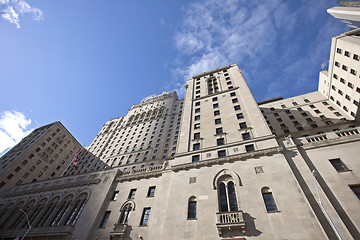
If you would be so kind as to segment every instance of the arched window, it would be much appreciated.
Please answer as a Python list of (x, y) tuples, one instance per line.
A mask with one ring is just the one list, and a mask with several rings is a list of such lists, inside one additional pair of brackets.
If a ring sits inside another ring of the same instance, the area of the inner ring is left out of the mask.
[(49, 217), (55, 209), (56, 206), (60, 198), (58, 197), (54, 197), (56, 198), (51, 199), (49, 203), (45, 206), (45, 210), (42, 215), (39, 221), (37, 222), (36, 227), (40, 227), (44, 226), (45, 222), (47, 221)]
[(74, 225), (78, 217), (83, 209), (84, 206), (87, 198), (87, 194), (85, 193), (83, 194), (82, 194), (75, 200), (75, 204), (72, 204), (72, 209), (69, 215), (68, 216), (67, 220), (65, 224), (66, 225)]
[(57, 209), (56, 209), (57, 211), (50, 225), (51, 226), (59, 225), (63, 217), (67, 211), (69, 207), (72, 200), (72, 195), (68, 195), (61, 203)]
[(127, 224), (129, 220), (131, 213), (133, 209), (133, 208), (131, 203), (128, 203), (122, 208), (121, 215), (119, 223), (122, 224)]
[(196, 219), (197, 205), (196, 197), (193, 196), (189, 198), (188, 203), (188, 219)]
[(267, 212), (271, 212), (278, 211), (276, 204), (271, 191), (270, 188), (266, 187), (263, 187), (261, 190), (261, 191), (266, 208)]
[(238, 206), (236, 193), (235, 186), (234, 182), (227, 177), (222, 177), (224, 178), (220, 178), (219, 185), (218, 185), (219, 205), (220, 212), (238, 211)]

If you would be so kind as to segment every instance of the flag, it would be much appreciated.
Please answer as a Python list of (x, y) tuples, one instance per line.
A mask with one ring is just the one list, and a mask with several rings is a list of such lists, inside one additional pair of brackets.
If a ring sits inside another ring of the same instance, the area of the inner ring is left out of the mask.
[(72, 163), (76, 170), (78, 169), (78, 158), (80, 153), (82, 149), (82, 146), (74, 158), (72, 162)]

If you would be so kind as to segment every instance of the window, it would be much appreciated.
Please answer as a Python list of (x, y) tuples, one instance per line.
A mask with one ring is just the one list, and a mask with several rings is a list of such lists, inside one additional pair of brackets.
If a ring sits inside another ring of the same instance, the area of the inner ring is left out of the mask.
[(217, 118), (219, 119), (215, 119), (215, 124), (221, 124), (221, 118)]
[(127, 203), (123, 208), (121, 212), (120, 222), (118, 223), (125, 224), (128, 222), (128, 221), (130, 217), (132, 209), (133, 209), (132, 205), (129, 203)]
[(217, 97), (213, 97), (212, 99), (213, 103), (214, 101), (218, 101), (218, 98)]
[(200, 102), (195, 102), (195, 106), (200, 106)]
[(149, 217), (151, 208), (144, 208), (143, 213), (141, 219), (140, 226), (147, 226), (148, 224)]
[(342, 68), (343, 70), (347, 71), (348, 69), (349, 68), (345, 65), (343, 65)]
[(235, 186), (233, 182), (234, 181), (227, 181), (225, 178), (219, 185), (218, 189), (219, 203), (219, 208), (220, 212), (225, 212), (238, 211), (237, 196), (236, 198)]
[(340, 67), (340, 63), (336, 61), (335, 62), (335, 66)]
[(195, 125), (194, 123), (194, 129), (199, 129), (200, 127), (200, 123), (196, 123)]
[(213, 103), (213, 108), (218, 108), (219, 106), (218, 102), (217, 104), (216, 102), (214, 105)]
[(351, 69), (350, 72), (351, 74), (356, 75), (357, 73), (357, 71), (353, 69)]
[(345, 51), (344, 55), (348, 57), (350, 57), (350, 52), (346, 51)]
[(359, 55), (355, 54), (353, 55), (353, 59), (359, 61), (360, 60)]
[(200, 139), (200, 133), (194, 133), (194, 139)]
[(193, 155), (192, 158), (192, 162), (198, 162), (200, 159), (200, 155)]
[(237, 95), (235, 94), (237, 93), (234, 92), (230, 93), (231, 98), (232, 97)]
[(337, 159), (331, 159), (329, 160), (332, 165), (337, 171), (338, 172), (348, 171), (349, 170), (346, 165), (342, 162), (340, 158), (335, 158)]
[(200, 115), (196, 115), (198, 116), (195, 116), (195, 121), (201, 120), (200, 119)]
[(247, 140), (251, 139), (250, 134), (251, 133), (243, 133), (242, 136), (243, 140)]
[(200, 143), (197, 143), (193, 144), (193, 151), (199, 150), (200, 148)]
[(111, 211), (106, 211), (102, 221), (100, 225), (100, 228), (105, 228), (106, 226), (106, 224), (109, 218)]
[(337, 48), (336, 52), (340, 54), (342, 53), (342, 49), (338, 48)]
[(117, 197), (119, 193), (119, 191), (115, 191), (112, 197), (112, 201), (116, 201)]
[(220, 128), (216, 128), (216, 135), (224, 133), (223, 132), (223, 130), (221, 126)]
[(131, 189), (128, 197), (130, 199), (134, 199), (135, 197), (136, 189)]
[(224, 138), (220, 138), (218, 139), (217, 140), (217, 146), (224, 145)]
[(188, 203), (188, 214), (187, 218), (190, 219), (196, 219), (196, 208), (197, 204), (196, 197), (193, 196), (189, 198)]
[(218, 157), (220, 158), (221, 157), (225, 157), (226, 155), (226, 151), (225, 150), (221, 150), (219, 151), (218, 152)]
[(254, 145), (252, 143), (251, 145), (247, 145), (245, 146), (246, 150), (246, 152), (251, 152), (255, 151)]
[(217, 111), (214, 111), (214, 116), (220, 115), (220, 111), (219, 110), (215, 110)]
[(236, 113), (237, 119), (241, 119), (244, 118), (243, 113), (238, 113), (237, 115)]
[(232, 98), (232, 103), (237, 103), (238, 101), (237, 97), (236, 99), (235, 97), (233, 100)]
[(352, 185), (354, 186), (349, 186), (354, 193), (358, 198), (360, 201), (360, 185)]
[(352, 89), (354, 88), (354, 85), (350, 82), (348, 82), (348, 87)]
[(240, 106), (241, 105), (236, 105), (235, 107), (234, 105), (234, 110), (236, 110), (236, 111), (241, 109)]
[(247, 126), (246, 122), (241, 122), (243, 123), (239, 123), (239, 125), (240, 129), (244, 129), (248, 127)]
[(147, 197), (154, 197), (155, 189), (157, 187), (154, 186), (150, 186), (152, 187), (149, 187), (147, 195)]
[(278, 211), (277, 207), (272, 194), (271, 190), (267, 187), (263, 187), (261, 190), (263, 198), (266, 208), (267, 212), (273, 212)]
[(200, 112), (200, 108), (196, 108), (195, 111), (195, 113), (199, 113)]

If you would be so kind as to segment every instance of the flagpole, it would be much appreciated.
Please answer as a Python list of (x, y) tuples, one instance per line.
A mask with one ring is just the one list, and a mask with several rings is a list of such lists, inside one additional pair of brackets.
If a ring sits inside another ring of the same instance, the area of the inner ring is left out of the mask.
[(68, 165), (64, 171), (61, 175), (60, 177), (62, 177), (68, 169), (71, 164), (75, 161), (75, 158), (76, 160), (80, 152), (83, 148), (82, 145), (81, 147), (73, 159)]

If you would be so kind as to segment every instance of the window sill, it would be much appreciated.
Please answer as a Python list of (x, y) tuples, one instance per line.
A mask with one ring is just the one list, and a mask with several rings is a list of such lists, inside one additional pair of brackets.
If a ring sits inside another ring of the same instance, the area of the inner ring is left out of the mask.
[(281, 213), (281, 211), (277, 210), (273, 211), (267, 211), (268, 214), (277, 213)]
[(139, 227), (148, 227), (148, 225), (139, 225)]
[(187, 220), (197, 220), (197, 218), (187, 218)]

